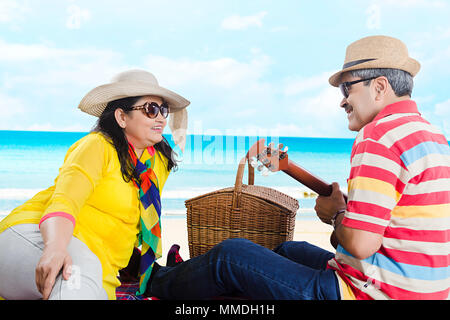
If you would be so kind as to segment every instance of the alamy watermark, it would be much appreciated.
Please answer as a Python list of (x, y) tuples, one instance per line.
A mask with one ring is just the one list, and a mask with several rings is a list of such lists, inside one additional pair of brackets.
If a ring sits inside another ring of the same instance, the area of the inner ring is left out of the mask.
[(196, 121), (190, 133), (186, 138), (186, 145), (183, 153), (178, 152), (177, 147), (175, 150), (179, 153), (177, 158), (185, 164), (200, 164), (204, 165), (237, 164), (246, 154), (250, 147), (260, 139), (264, 139), (267, 145), (271, 142), (276, 149), (279, 145), (280, 141), (280, 136), (276, 134), (269, 129), (256, 129), (253, 135), (237, 135), (235, 130), (228, 129), (224, 131), (217, 129), (203, 129), (202, 122)]

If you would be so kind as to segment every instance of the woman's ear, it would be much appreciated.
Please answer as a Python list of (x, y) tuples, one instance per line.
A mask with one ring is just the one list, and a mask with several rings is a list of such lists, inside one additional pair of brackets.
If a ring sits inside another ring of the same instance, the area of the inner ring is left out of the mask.
[(126, 128), (126, 113), (121, 108), (117, 108), (114, 112), (114, 114), (116, 121), (121, 128), (124, 129)]

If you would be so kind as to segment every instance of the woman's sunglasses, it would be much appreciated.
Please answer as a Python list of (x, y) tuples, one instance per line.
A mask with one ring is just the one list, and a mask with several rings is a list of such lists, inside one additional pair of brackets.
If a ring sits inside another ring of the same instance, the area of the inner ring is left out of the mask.
[(371, 77), (371, 78), (355, 80), (355, 81), (348, 82), (344, 82), (339, 85), (341, 92), (345, 98), (348, 98), (349, 96), (349, 90), (352, 85), (360, 82), (372, 80), (378, 77)]
[(168, 104), (164, 103), (160, 105), (154, 102), (148, 103), (150, 102), (146, 102), (144, 105), (131, 107), (132, 110), (143, 110), (146, 115), (150, 118), (153, 119), (157, 117), (159, 112), (165, 118), (167, 118), (169, 113), (169, 109)]

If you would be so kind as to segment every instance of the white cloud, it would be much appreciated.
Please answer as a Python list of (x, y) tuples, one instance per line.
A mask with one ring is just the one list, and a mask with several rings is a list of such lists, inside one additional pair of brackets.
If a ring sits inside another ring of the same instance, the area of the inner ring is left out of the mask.
[[(148, 56), (146, 62), (147, 69), (154, 73), (161, 85), (185, 95), (192, 103), (189, 111), (192, 116), (201, 112), (202, 130), (213, 128), (227, 128), (227, 134), (236, 135), (303, 136), (328, 137), (339, 136), (354, 137), (353, 133), (348, 131), (345, 113), (339, 106), (342, 97), (339, 90), (329, 85), (327, 80), (332, 72), (326, 72), (306, 78), (289, 78), (277, 84), (264, 83), (263, 76), (268, 71), (272, 59), (259, 52), (255, 52), (253, 59), (247, 62), (238, 61), (231, 58), (224, 58), (206, 61), (186, 59), (171, 59), (159, 56)], [(190, 130), (198, 128), (194, 123), (200, 119), (191, 117), (189, 126)]]
[(0, 92), (0, 112), (1, 116), (0, 119), (0, 130), (11, 129), (11, 126), (17, 125), (17, 120), (24, 116), (24, 112), (26, 109), (26, 103), (22, 99), (12, 96), (7, 93)]
[(0, 91), (0, 113), (2, 116), (2, 120), (5, 120), (5, 118), (9, 118), (18, 114), (22, 113), (24, 110), (24, 103), (21, 99), (14, 97), (7, 95), (9, 94), (1, 93)]
[(381, 0), (376, 2), (378, 4), (382, 6), (390, 5), (388, 6), (411, 8), (420, 8), (424, 7), (431, 8), (443, 8), (447, 7), (448, 3), (446, 1), (442, 0)]
[(91, 127), (94, 119), (81, 113), (76, 108), (83, 95), (96, 86), (108, 82), (113, 75), (130, 67), (123, 63), (122, 55), (113, 51), (88, 48), (74, 49), (66, 49), (40, 44), (32, 44), (26, 45), (14, 43), (10, 43), (0, 40), (0, 111), (4, 115), (0, 122), (0, 128), (14, 130), (86, 131)]
[(367, 8), (366, 13), (367, 16), (366, 25), (369, 30), (380, 29), (381, 25), (381, 11), (380, 6), (376, 4), (373, 4)]
[(31, 62), (34, 60), (45, 60), (54, 61), (54, 59), (70, 59), (83, 57), (84, 58), (90, 56), (103, 57), (107, 59), (112, 58), (110, 57), (117, 54), (112, 51), (97, 49), (63, 49), (42, 44), (28, 44), (8, 43), (0, 39), (0, 62), (4, 61), (9, 62)]
[(309, 91), (322, 88), (329, 86), (328, 81), (329, 77), (331, 76), (332, 72), (324, 72), (324, 73), (316, 75), (306, 78), (291, 78), (287, 79), (284, 89), (284, 94), (288, 96), (300, 94)]
[[(434, 108), (434, 113), (430, 114), (430, 118), (426, 116), (425, 117), (426, 119), (431, 119), (434, 118), (434, 122), (433, 120), (432, 123), (442, 130), (443, 133), (447, 140), (450, 139), (450, 99), (448, 99), (444, 101), (436, 104)], [(421, 113), (424, 114), (424, 112)]]
[(439, 103), (438, 102), (435, 106), (435, 110), (434, 113), (438, 116), (450, 116), (450, 99), (447, 100), (443, 102)]
[[(55, 86), (59, 87), (67, 84), (79, 86), (79, 85), (86, 86), (95, 85), (103, 82), (122, 69), (122, 55), (113, 51), (87, 48), (88, 49), (63, 49), (40, 44), (28, 44), (28, 45), (4, 42), (0, 38), (0, 64), (4, 63), (5, 65), (12, 66), (16, 64), (27, 68), (27, 72), (19, 72), (9, 73), (3, 69), (2, 76), (2, 84), (4, 88), (12, 88), (16, 86), (25, 84), (34, 85), (39, 84), (40, 87), (46, 86), (50, 87)], [(41, 71), (45, 69), (45, 73)]]
[(227, 57), (211, 60), (171, 59), (166, 57), (149, 55), (147, 58), (145, 64), (151, 72), (155, 74), (162, 85), (173, 86), (183, 86), (187, 85), (194, 86), (204, 86), (204, 85), (230, 89), (243, 85), (247, 86), (257, 81), (267, 69), (271, 62), (270, 57), (263, 55), (259, 55), (255, 57), (248, 63), (240, 62), (232, 58)]
[(53, 59), (58, 57), (79, 55), (81, 51), (73, 51), (64, 49), (52, 48), (45, 45), (39, 44), (26, 44), (6, 43), (0, 39), (0, 62), (4, 61), (9, 62), (29, 61), (43, 59)]
[(222, 21), (221, 28), (228, 30), (241, 30), (246, 29), (250, 27), (262, 27), (263, 23), (262, 20), (268, 13), (264, 11), (258, 13), (254, 15), (247, 16), (233, 15), (226, 18)]
[(288, 31), (289, 29), (289, 27), (285, 26), (276, 26), (278, 27), (273, 27), (270, 31), (275, 33), (277, 32), (281, 32)]
[[(21, 114), (21, 129), (26, 130), (64, 130), (79, 131), (80, 127), (70, 128), (70, 124), (56, 122), (60, 113), (75, 110), (77, 104), (84, 94), (95, 86), (107, 82), (115, 73), (132, 68), (141, 68), (151, 71), (158, 79), (160, 84), (184, 95), (193, 102), (193, 108), (207, 106), (211, 112), (205, 116), (217, 117), (222, 108), (233, 110), (235, 120), (241, 111), (246, 113), (271, 94), (260, 79), (271, 63), (271, 59), (257, 50), (251, 53), (253, 58), (245, 62), (226, 57), (211, 60), (173, 59), (161, 56), (148, 56), (141, 65), (128, 66), (123, 63), (122, 55), (112, 51), (86, 48), (74, 49), (63, 49), (41, 44), (33, 44), (25, 45), (0, 41), (0, 65), (10, 66), (0, 73), (2, 82), (1, 88), (9, 93), (20, 91), (24, 93), (23, 98), (26, 113)], [(44, 118), (38, 122), (33, 117), (38, 117), (36, 104), (51, 111), (54, 119)], [(84, 123), (78, 114), (74, 112), (73, 122)], [(12, 126), (16, 124), (7, 124), (10, 129), (20, 129)], [(92, 124), (92, 119), (86, 119), (86, 123)], [(253, 104), (247, 108), (248, 100)], [(20, 105), (17, 99), (14, 105)]]
[(293, 119), (296, 124), (301, 130), (301, 136), (330, 137), (346, 136), (350, 137), (354, 135), (348, 130), (347, 125), (348, 125), (345, 113), (339, 106), (342, 96), (338, 89), (328, 85), (315, 94), (299, 98), (286, 110), (286, 114), (290, 114), (290, 119)]
[(29, 12), (30, 10), (26, 2), (21, 1), (21, 2), (13, 0), (0, 0), (0, 23), (8, 23), (12, 22), (13, 23), (17, 21), (22, 19), (25, 13)]
[(347, 127), (348, 124), (345, 113), (339, 105), (342, 99), (342, 95), (338, 89), (329, 85), (328, 80), (330, 76), (333, 72), (325, 72), (308, 77), (296, 78), (288, 78), (284, 83), (284, 87), (282, 91), (285, 97), (282, 104), (288, 106), (286, 112), (289, 116), (289, 120), (294, 123), (285, 127), (282, 125), (276, 128), (281, 131), (286, 131), (296, 136), (331, 137), (353, 137), (354, 133), (350, 132)]
[(80, 29), (82, 22), (88, 21), (90, 19), (91, 15), (90, 11), (86, 9), (83, 9), (76, 5), (72, 4), (67, 9), (67, 11), (69, 15), (66, 21), (66, 27), (69, 29)]

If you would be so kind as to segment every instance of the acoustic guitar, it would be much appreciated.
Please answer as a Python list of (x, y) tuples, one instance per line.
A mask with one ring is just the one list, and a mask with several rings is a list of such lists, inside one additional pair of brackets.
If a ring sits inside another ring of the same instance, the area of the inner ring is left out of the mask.
[[(246, 156), (250, 164), (264, 175), (267, 175), (268, 171), (273, 172), (282, 171), (318, 194), (324, 196), (330, 196), (332, 192), (332, 185), (321, 179), (289, 159), (287, 153), (288, 149), (286, 146), (283, 150), (283, 144), (280, 144), (274, 149), (274, 143), (270, 143), (267, 147), (265, 144), (265, 139), (260, 139), (250, 148)], [(338, 242), (334, 231), (333, 231), (330, 238), (330, 242), (334, 248), (337, 248)], [(346, 202), (348, 197), (344, 195)]]

